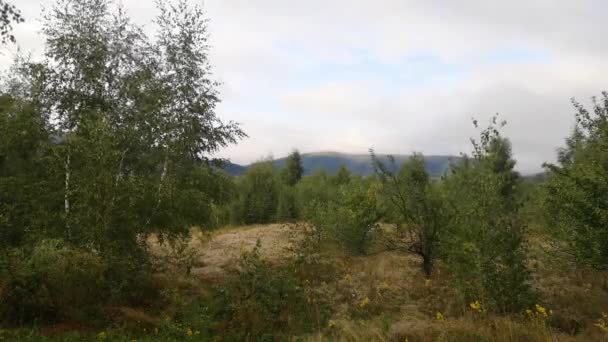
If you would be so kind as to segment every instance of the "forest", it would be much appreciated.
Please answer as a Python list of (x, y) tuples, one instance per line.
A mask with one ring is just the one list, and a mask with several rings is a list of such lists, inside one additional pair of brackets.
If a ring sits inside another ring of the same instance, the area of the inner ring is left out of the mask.
[[(429, 175), (423, 154), (415, 153), (399, 166), (393, 158), (380, 158), (373, 149), (368, 152), (373, 171), (369, 176), (354, 175), (344, 166), (334, 173), (320, 172), (304, 176), (301, 153), (294, 149), (281, 168), (263, 157), (240, 176), (231, 176), (223, 170), (227, 160), (215, 157), (216, 153), (248, 136), (238, 123), (219, 118), (215, 110), (221, 99), (209, 54), (207, 18), (204, 10), (185, 1), (157, 2), (156, 34), (148, 36), (114, 0), (55, 0), (43, 20), (44, 58), (39, 61), (20, 55), (0, 78), (0, 341), (584, 341), (608, 339), (608, 93), (599, 91), (589, 108), (572, 99), (572, 133), (557, 150), (557, 163), (545, 163), (543, 177), (525, 178), (517, 171), (511, 143), (503, 128), (507, 124), (498, 114), (489, 122), (472, 121), (479, 134), (440, 178)], [(0, 0), (0, 32), (3, 44), (12, 44), (11, 27), (22, 21), (18, 8)]]

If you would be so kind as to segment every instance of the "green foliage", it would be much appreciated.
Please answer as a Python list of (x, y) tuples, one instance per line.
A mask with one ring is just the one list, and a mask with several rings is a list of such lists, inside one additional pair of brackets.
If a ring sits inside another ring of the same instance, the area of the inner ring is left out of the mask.
[(334, 241), (355, 255), (365, 254), (365, 248), (370, 233), (375, 227), (381, 215), (378, 209), (378, 190), (374, 183), (371, 183), (361, 180), (351, 182), (348, 186), (343, 186), (338, 188), (335, 200), (327, 202), (314, 202), (315, 213), (310, 219), (313, 224), (319, 231), (320, 236), (328, 238)]
[(299, 209), (297, 204), (296, 191), (295, 187), (284, 185), (280, 187), (278, 200), (277, 217), (277, 221), (282, 222), (294, 222), (299, 216)]
[(389, 212), (387, 216), (389, 222), (395, 223), (400, 231), (400, 236), (405, 244), (404, 249), (422, 256), (422, 270), (429, 277), (433, 269), (433, 263), (438, 254), (441, 232), (445, 224), (443, 202), (425, 167), (424, 157), (420, 154), (415, 154), (401, 166), (400, 172), (395, 172), (396, 166), (394, 159), (388, 157), (392, 164), (387, 166), (377, 159), (372, 150), (372, 160), (378, 176), (383, 185), (382, 189), (387, 200)]
[(31, 250), (15, 249), (6, 251), (0, 264), (0, 275), (4, 282), (0, 296), (0, 320), (12, 323), (22, 323), (36, 320), (46, 322), (64, 319), (80, 320), (91, 319), (91, 310), (95, 310), (99, 304), (107, 300), (106, 296), (110, 294), (109, 284), (106, 280), (106, 265), (101, 258), (87, 251), (73, 248), (58, 240), (43, 240), (34, 246)]
[(277, 220), (281, 222), (294, 222), (299, 216), (299, 212), (295, 187), (302, 178), (304, 170), (303, 170), (301, 154), (295, 149), (287, 158), (284, 166), (280, 173), (280, 177), (283, 183), (280, 187), (279, 192), (277, 214)]
[(302, 164), (302, 158), (300, 154), (296, 149), (286, 159), (284, 168), (281, 171), (281, 178), (284, 183), (289, 186), (295, 186), (299, 182), (303, 175), (304, 170)]
[[(45, 16), (42, 31), (46, 39), (45, 60), (37, 65), (20, 59), (0, 88), (0, 254), (37, 252), (54, 260), (76, 258), (75, 264), (88, 255), (104, 264), (109, 289), (107, 300), (132, 300), (146, 298), (149, 267), (146, 238), (150, 234), (172, 239), (187, 234), (192, 224), (206, 227), (214, 225), (217, 208), (224, 206), (231, 194), (231, 181), (213, 167), (216, 161), (208, 157), (220, 148), (236, 142), (244, 134), (235, 123), (221, 121), (214, 111), (219, 100), (216, 82), (210, 78), (207, 41), (207, 22), (200, 7), (190, 8), (184, 0), (175, 5), (159, 2), (157, 39), (151, 40), (126, 16), (125, 11), (111, 0), (57, 0)], [(54, 280), (50, 278), (40, 288), (52, 294), (34, 292), (31, 298), (17, 293), (11, 296), (12, 304), (29, 312), (18, 312), (18, 319), (42, 317), (46, 311), (73, 317), (49, 282)], [(14, 284), (24, 283), (29, 290), (47, 270), (40, 270), (31, 265), (12, 262), (1, 271), (14, 273)], [(82, 272), (77, 274), (86, 287), (90, 279)], [(47, 246), (47, 240), (65, 241), (62, 245)], [(91, 267), (92, 275), (97, 274), (93, 264), (87, 264), (82, 268)], [(66, 286), (72, 286), (71, 278), (66, 280)], [(43, 297), (53, 297), (53, 303)]]
[(349, 183), (351, 178), (351, 174), (349, 170), (347, 169), (345, 165), (341, 165), (336, 174), (333, 178), (334, 183), (337, 185), (345, 185)]
[(472, 158), (465, 157), (460, 164), (453, 167), (452, 174), (444, 182), (450, 214), (445, 236), (442, 240), (443, 256), (453, 277), (453, 283), (462, 293), (467, 302), (479, 300), (487, 307), (500, 312), (517, 312), (532, 304), (533, 298), (529, 283), (530, 276), (526, 266), (526, 243), (525, 239), (526, 225), (521, 219), (519, 212), (520, 205), (517, 194), (519, 183), (519, 177), (513, 169), (515, 162), (511, 157), (510, 143), (499, 135), (495, 117), (492, 125), (482, 132), (480, 142), (473, 141), (474, 149)]
[(389, 157), (392, 162), (391, 166), (386, 166), (376, 157), (372, 150), (371, 156), (378, 176), (383, 185), (382, 189), (387, 200), (389, 212), (386, 217), (391, 222), (397, 225), (399, 231), (400, 242), (406, 244), (402, 248), (419, 255), (423, 260), (422, 268), (426, 275), (430, 277), (433, 267), (433, 263), (439, 252), (441, 230), (445, 224), (443, 202), (437, 190), (425, 168), (425, 160), (421, 154), (415, 154), (403, 164), (398, 172), (394, 172), (396, 166), (393, 159)]
[(28, 240), (33, 239), (40, 229), (60, 218), (56, 208), (62, 205), (60, 196), (56, 196), (58, 189), (57, 184), (53, 184), (57, 179), (48, 167), (48, 163), (50, 159), (50, 140), (45, 121), (39, 114), (31, 103), (8, 95), (1, 95), (0, 101), (0, 249), (20, 246)]
[(566, 147), (560, 150), (558, 156), (559, 165), (546, 165), (550, 173), (549, 180), (545, 187), (545, 207), (548, 226), (554, 236), (565, 242), (565, 251), (572, 255), (579, 263), (603, 270), (608, 269), (608, 107), (608, 93), (604, 92), (600, 100), (593, 98), (594, 105), (591, 113), (578, 103), (574, 102), (576, 110), (576, 126), (571, 136), (566, 141)]
[(252, 224), (268, 223), (273, 221), (276, 217), (276, 213), (279, 199), (279, 184), (272, 161), (263, 161), (252, 165), (244, 176), (237, 181), (238, 197), (233, 205), (233, 216), (235, 223)]
[[(304, 283), (294, 276), (288, 268), (272, 268), (261, 259), (259, 253), (259, 242), (252, 252), (245, 253), (240, 261), (239, 271), (224, 283), (214, 288), (206, 299), (195, 301), (188, 306), (187, 315), (182, 314), (177, 320), (184, 325), (201, 331), (208, 326), (210, 335), (222, 336), (222, 340), (237, 341), (248, 340), (283, 340), (294, 334), (300, 334), (313, 331), (325, 325), (330, 312), (325, 299), (321, 296), (306, 288)], [(208, 325), (200, 326), (201, 317), (208, 317)]]
[(308, 220), (314, 219), (316, 216), (316, 209), (320, 204), (334, 201), (337, 196), (337, 191), (338, 187), (335, 185), (324, 171), (318, 171), (312, 175), (304, 177), (296, 186), (297, 196), (297, 205), (300, 210), (302, 217)]

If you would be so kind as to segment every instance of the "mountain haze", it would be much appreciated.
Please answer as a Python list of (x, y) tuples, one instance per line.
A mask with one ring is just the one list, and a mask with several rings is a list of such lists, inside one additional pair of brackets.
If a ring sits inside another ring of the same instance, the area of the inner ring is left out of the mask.
[[(342, 164), (354, 174), (365, 176), (372, 174), (374, 170), (371, 162), (371, 158), (369, 154), (352, 154), (336, 152), (316, 152), (312, 153), (302, 153), (302, 162), (305, 175), (309, 175), (317, 171), (322, 170), (330, 174), (335, 174)], [(426, 169), (433, 178), (437, 178), (443, 175), (449, 167), (451, 161), (456, 161), (460, 158), (456, 156), (440, 155), (430, 155), (424, 157), (426, 164)], [(232, 175), (241, 175), (246, 172), (250, 165), (240, 165), (232, 163), (227, 163), (224, 168), (226, 172)], [(412, 155), (392, 155), (395, 159), (397, 168)], [(287, 157), (282, 158), (275, 159), (274, 163), (277, 168), (283, 168)], [(388, 155), (384, 154), (377, 154), (378, 158), (389, 166)]]

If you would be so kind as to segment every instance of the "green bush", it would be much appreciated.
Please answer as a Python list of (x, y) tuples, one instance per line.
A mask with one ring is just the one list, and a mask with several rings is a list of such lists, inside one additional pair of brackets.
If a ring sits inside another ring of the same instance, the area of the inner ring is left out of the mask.
[(107, 269), (106, 265), (102, 259), (88, 251), (73, 248), (59, 240), (43, 240), (30, 250), (21, 249), (9, 251), (7, 257), (3, 259), (0, 270), (2, 277), (5, 281), (0, 292), (0, 319), (14, 323), (22, 323), (38, 321), (54, 321), (62, 319), (72, 319), (77, 320), (86, 319), (91, 312), (96, 310), (98, 305), (106, 300), (109, 293), (108, 283), (105, 277)]
[(365, 249), (369, 234), (376, 225), (380, 217), (377, 200), (378, 194), (378, 189), (369, 185), (366, 181), (361, 180), (357, 181), (353, 181), (347, 186), (340, 186), (335, 200), (327, 202), (315, 202), (314, 207), (315, 213), (311, 218), (311, 222), (319, 231), (320, 236), (328, 238), (336, 242), (355, 255), (365, 254)]
[(208, 296), (191, 302), (182, 309), (176, 318), (181, 326), (200, 331), (202, 335), (221, 336), (222, 340), (235, 341), (252, 340), (265, 341), (286, 340), (289, 336), (310, 332), (325, 326), (330, 313), (327, 301), (321, 296), (306, 288), (304, 283), (294, 275), (289, 267), (271, 267), (260, 258), (259, 251), (260, 246), (259, 242), (252, 252), (245, 253), (239, 263), (239, 271), (222, 283), (213, 288)]
[(317, 216), (319, 204), (325, 204), (332, 201), (335, 201), (338, 192), (338, 188), (327, 174), (323, 171), (318, 171), (312, 175), (304, 177), (302, 179), (296, 186), (296, 194), (297, 206), (300, 212), (300, 216), (306, 220), (310, 221), (314, 221), (318, 215)]

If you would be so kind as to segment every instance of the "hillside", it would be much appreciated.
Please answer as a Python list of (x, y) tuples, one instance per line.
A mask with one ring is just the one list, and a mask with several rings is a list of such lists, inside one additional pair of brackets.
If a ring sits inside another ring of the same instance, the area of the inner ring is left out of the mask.
[[(342, 164), (347, 167), (352, 173), (365, 176), (373, 173), (373, 168), (369, 154), (351, 154), (335, 152), (302, 153), (302, 162), (304, 169), (306, 175), (322, 170), (330, 174), (335, 174)], [(427, 171), (435, 178), (442, 176), (448, 168), (451, 161), (457, 161), (460, 157), (452, 156), (433, 156), (425, 156)], [(250, 165), (240, 165), (228, 162), (224, 168), (230, 175), (240, 175), (244, 173)], [(395, 160), (398, 167), (411, 156), (407, 155), (394, 155)], [(273, 160), (278, 169), (283, 167), (286, 157)], [(384, 162), (388, 163), (388, 159), (386, 154), (378, 154), (378, 157)]]

